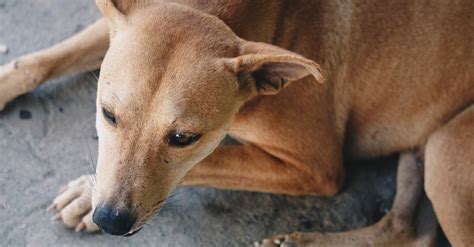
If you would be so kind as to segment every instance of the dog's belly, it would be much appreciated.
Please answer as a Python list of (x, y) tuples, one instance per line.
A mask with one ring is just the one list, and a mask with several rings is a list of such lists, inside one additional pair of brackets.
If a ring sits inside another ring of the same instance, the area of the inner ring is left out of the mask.
[[(357, 70), (364, 71), (362, 75), (360, 72), (348, 86), (350, 91), (350, 107), (346, 132), (346, 151), (349, 157), (360, 158), (369, 158), (401, 151), (416, 147), (422, 148), (426, 140), (433, 131), (447, 122), (463, 109), (474, 102), (474, 58), (472, 54), (466, 53), (470, 44), (456, 46), (462, 51), (458, 55), (448, 54), (440, 55), (439, 50), (430, 53), (430, 49), (419, 49), (415, 52), (403, 51), (397, 51), (398, 55), (393, 54), (386, 48), (377, 51), (374, 59), (368, 58), (365, 63), (361, 63)], [(453, 47), (444, 46), (445, 49), (457, 50)], [(425, 60), (414, 59), (414, 57), (425, 57)]]
[(399, 82), (389, 85), (368, 86), (365, 88), (372, 88), (370, 94), (359, 93), (355, 94), (352, 108), (346, 131), (346, 153), (348, 157), (357, 159), (374, 157), (402, 151), (413, 148), (423, 148), (427, 138), (434, 131), (446, 123), (467, 107), (474, 103), (474, 78), (469, 78), (468, 71), (457, 71), (456, 75), (464, 74), (465, 78), (457, 76), (463, 80), (442, 81), (419, 83), (424, 80), (421, 77), (418, 81), (408, 80), (404, 83)]
[[(474, 19), (468, 13), (471, 3), (467, 1), (448, 6), (442, 11), (443, 2), (435, 2), (430, 6), (408, 1), (398, 1), (391, 9), (384, 4), (364, 5), (368, 12), (378, 13), (371, 15), (364, 14), (353, 17), (360, 22), (356, 29), (352, 28), (351, 36), (343, 43), (346, 48), (340, 59), (332, 62), (332, 73), (336, 74), (334, 83), (339, 85), (339, 89), (344, 92), (335, 97), (342, 97), (335, 102), (345, 102), (349, 105), (346, 129), (345, 152), (351, 158), (369, 158), (401, 151), (415, 147), (423, 147), (425, 141), (433, 131), (448, 121), (474, 101), (474, 48), (472, 26)], [(326, 57), (338, 57), (328, 54), (322, 49), (322, 54)], [(340, 50), (327, 43), (324, 47)]]

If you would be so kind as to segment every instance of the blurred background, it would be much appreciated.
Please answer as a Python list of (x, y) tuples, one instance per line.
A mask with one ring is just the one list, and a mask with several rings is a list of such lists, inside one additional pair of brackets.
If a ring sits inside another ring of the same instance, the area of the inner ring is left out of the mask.
[[(97, 155), (97, 138), (95, 130), (95, 107), (96, 85), (95, 72), (50, 81), (32, 93), (22, 96), (10, 104), (0, 115), (0, 240), (0, 246), (118, 246), (227, 246), (252, 246), (253, 242), (277, 234), (298, 231), (316, 231), (329, 232), (349, 230), (372, 224), (382, 217), (390, 209), (395, 193), (395, 177), (397, 157), (389, 157), (378, 160), (348, 164), (348, 179), (343, 191), (338, 196), (329, 198), (315, 197), (290, 197), (267, 194), (199, 188), (179, 189), (176, 195), (169, 202), (166, 211), (161, 213), (139, 233), (130, 238), (114, 237), (103, 234), (76, 233), (59, 223), (50, 221), (52, 214), (45, 211), (55, 197), (59, 188), (67, 182), (91, 171)], [(0, 64), (6, 63), (18, 56), (50, 46), (78, 32), (99, 17), (93, 0), (0, 0)], [(449, 246), (441, 236), (439, 246)]]

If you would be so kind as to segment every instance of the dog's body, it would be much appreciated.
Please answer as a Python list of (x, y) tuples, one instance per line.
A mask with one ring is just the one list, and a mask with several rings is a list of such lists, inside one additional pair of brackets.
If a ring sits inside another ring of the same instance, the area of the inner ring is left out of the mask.
[[(425, 188), (433, 204), (439, 220), (450, 241), (457, 246), (468, 246), (474, 244), (473, 184), (470, 179), (474, 174), (474, 60), (473, 3), (468, 0), (451, 2), (437, 1), (424, 4), (406, 0), (392, 2), (368, 1), (228, 1), (177, 1), (194, 9), (174, 4), (146, 4), (142, 1), (98, 1), (98, 5), (108, 21), (100, 20), (74, 38), (48, 50), (25, 56), (0, 69), (0, 106), (51, 77), (96, 68), (108, 48), (107, 24), (111, 31), (111, 47), (104, 61), (98, 93), (98, 112), (110, 89), (122, 97), (128, 86), (141, 87), (132, 83), (119, 89), (109, 85), (109, 81), (138, 80), (145, 74), (162, 82), (159, 86), (148, 85), (136, 93), (149, 105), (160, 105), (149, 114), (173, 115), (173, 111), (199, 111), (210, 117), (206, 127), (219, 133), (205, 139), (206, 145), (189, 160), (182, 162), (198, 166), (182, 168), (182, 173), (165, 172), (167, 177), (159, 177), (161, 185), (172, 189), (185, 176), (182, 185), (206, 185), (221, 188), (250, 190), (297, 195), (333, 195), (340, 189), (345, 176), (342, 164), (345, 159), (369, 158), (397, 152), (407, 152), (400, 160), (397, 197), (391, 213), (377, 225), (353, 232), (323, 236), (315, 233), (298, 233), (265, 241), (264, 245), (293, 241), (302, 245), (342, 245), (346, 244), (373, 245), (431, 244), (433, 234), (412, 233), (409, 222), (413, 216), (421, 182), (420, 171), (410, 150), (417, 149), (425, 161)], [(176, 70), (168, 76), (175, 67), (193, 70), (186, 62), (207, 53), (225, 58), (225, 67), (237, 75), (238, 83), (250, 81), (250, 85), (238, 85), (249, 92), (244, 101), (232, 102), (231, 86), (207, 88), (195, 81), (204, 78), (218, 82), (228, 76), (219, 67), (210, 74), (202, 75), (201, 69), (212, 67), (213, 63), (196, 62), (196, 76)], [(61, 217), (67, 225), (94, 230), (91, 206), (79, 208), (66, 207), (74, 196), (66, 191), (55, 202), (54, 208), (62, 210)], [(184, 87), (196, 87), (195, 102), (204, 108), (186, 105), (184, 110), (172, 103), (164, 103), (181, 85), (163, 82), (173, 79), (197, 79)], [(317, 65), (290, 52), (267, 45), (239, 40), (209, 15), (217, 16), (240, 37), (246, 40), (269, 43), (294, 52), (321, 64), (325, 83), (320, 85), (314, 81), (320, 77)], [(144, 203), (143, 209), (137, 206), (136, 210), (153, 209), (140, 215), (134, 230), (162, 205), (160, 200), (133, 196), (132, 204)], [(173, 164), (173, 157), (166, 151), (153, 150), (154, 155), (144, 153), (142, 158), (124, 157), (119, 163), (145, 163), (149, 158)], [(149, 58), (144, 61), (127, 61), (123, 67), (122, 53), (142, 51), (148, 47), (159, 47), (149, 53), (160, 53), (160, 59)], [(143, 40), (140, 35), (156, 22), (169, 31), (169, 39)], [(100, 190), (112, 190), (121, 176), (106, 175), (103, 164), (97, 172)], [(156, 145), (137, 132), (129, 131), (114, 138), (123, 143), (139, 142), (141, 146)], [(105, 124), (98, 120), (99, 135), (105, 135), (105, 146), (99, 149), (102, 159), (107, 159), (110, 145), (115, 145)], [(225, 133), (250, 145), (220, 147), (203, 160)], [(132, 44), (125, 38), (132, 34), (128, 26), (142, 27)], [(142, 153), (132, 145), (123, 144), (120, 148), (123, 153)], [(121, 119), (106, 110), (104, 117), (116, 125)], [(91, 185), (81, 178), (68, 187), (85, 187)], [(156, 197), (164, 198), (170, 190), (161, 190)], [(154, 133), (155, 129), (142, 127), (139, 132)], [(121, 205), (123, 198), (115, 194), (111, 197)], [(193, 51), (198, 50), (196, 57), (178, 51)], [(178, 55), (161, 52), (175, 49)], [(133, 192), (152, 193), (133, 188)], [(88, 212), (82, 223), (79, 216)], [(148, 126), (165, 125), (160, 121)], [(157, 68), (165, 60), (165, 69)], [(214, 47), (206, 49), (206, 41)], [(100, 200), (95, 198), (94, 209)], [(149, 94), (161, 96), (153, 99)], [(26, 80), (21, 86), (18, 80)], [(378, 236), (384, 231), (387, 236)]]
[[(422, 146), (430, 134), (471, 103), (473, 98), (472, 74), (466, 71), (474, 71), (471, 48), (472, 34), (472, 20), (466, 19), (472, 9), (462, 4), (452, 6), (443, 12), (436, 10), (442, 6), (418, 6), (408, 1), (399, 1), (391, 3), (372, 1), (344, 3), (337, 2), (273, 1), (259, 6), (253, 2), (250, 6), (240, 5), (250, 17), (241, 14), (233, 15), (231, 21), (224, 20), (241, 38), (273, 44), (300, 54), (321, 64), (328, 83), (326, 90), (321, 90), (321, 86), (310, 86), (310, 82), (303, 82), (286, 89), (276, 97), (266, 97), (256, 104), (250, 104), (243, 111), (259, 114), (269, 109), (277, 113), (268, 123), (259, 122), (260, 128), (255, 133), (263, 134), (274, 128), (273, 122), (281, 122), (281, 116), (290, 116), (295, 112), (301, 119), (299, 109), (304, 109), (305, 119), (316, 119), (327, 110), (334, 122), (326, 120), (313, 127), (308, 126), (304, 131), (316, 131), (315, 136), (319, 136), (322, 129), (336, 130), (334, 134), (347, 149), (345, 154), (353, 158), (369, 158)], [(246, 115), (237, 128), (259, 117)], [(240, 25), (245, 24), (241, 29), (233, 28), (232, 20)], [(330, 94), (328, 102), (321, 102), (322, 95)], [(311, 144), (321, 147), (321, 140), (313, 140)], [(262, 23), (263, 27), (258, 27), (256, 23)], [(285, 106), (275, 109), (274, 105)], [(292, 125), (296, 119), (290, 119)]]

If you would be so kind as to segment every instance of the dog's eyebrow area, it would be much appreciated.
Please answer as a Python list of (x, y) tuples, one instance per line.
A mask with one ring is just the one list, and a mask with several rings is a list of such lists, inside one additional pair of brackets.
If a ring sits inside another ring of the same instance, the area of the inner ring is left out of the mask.
[(117, 104), (113, 103), (110, 103), (114, 101), (102, 100), (101, 99), (101, 103), (98, 105), (102, 108), (112, 113), (115, 113), (116, 109), (115, 109)]
[(211, 131), (208, 125), (206, 120), (198, 117), (181, 117), (177, 116), (179, 117), (175, 117), (173, 121), (168, 125), (168, 129), (175, 131), (191, 132), (196, 133), (204, 133), (210, 131)]
[(116, 112), (121, 110), (119, 109), (124, 105), (126, 101), (122, 100), (127, 98), (129, 93), (128, 91), (121, 93), (121, 95), (120, 95), (115, 92), (119, 90), (113, 90), (110, 86), (105, 87), (100, 94), (99, 99), (99, 105), (103, 107), (109, 109), (107, 110)]

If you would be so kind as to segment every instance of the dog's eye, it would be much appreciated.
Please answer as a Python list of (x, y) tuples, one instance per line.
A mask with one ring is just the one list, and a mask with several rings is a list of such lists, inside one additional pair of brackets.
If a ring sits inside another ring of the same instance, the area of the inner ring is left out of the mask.
[(106, 121), (112, 125), (116, 125), (116, 120), (115, 115), (106, 109), (107, 108), (102, 107), (102, 111), (103, 115), (106, 120)]
[(168, 135), (168, 142), (171, 146), (180, 147), (185, 147), (195, 143), (196, 142), (200, 139), (202, 135), (201, 134), (185, 133), (173, 132)]

